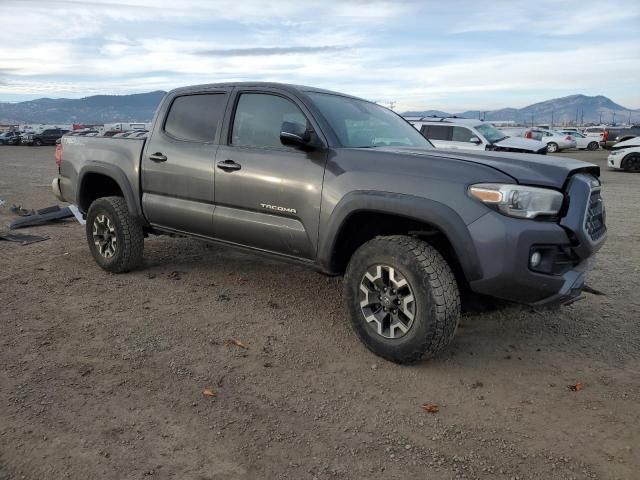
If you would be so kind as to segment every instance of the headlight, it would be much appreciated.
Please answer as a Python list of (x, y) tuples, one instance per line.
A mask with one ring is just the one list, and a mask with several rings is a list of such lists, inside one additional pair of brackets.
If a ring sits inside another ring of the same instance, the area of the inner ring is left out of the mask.
[(561, 193), (555, 190), (510, 184), (477, 184), (469, 187), (470, 195), (503, 214), (514, 217), (531, 219), (541, 215), (557, 215), (561, 209), (564, 197)]

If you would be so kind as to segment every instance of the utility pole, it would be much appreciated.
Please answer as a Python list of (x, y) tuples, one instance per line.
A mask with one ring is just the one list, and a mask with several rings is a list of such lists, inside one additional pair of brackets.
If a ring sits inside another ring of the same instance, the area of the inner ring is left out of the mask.
[(554, 125), (554, 110), (552, 110), (551, 121), (551, 129), (553, 129)]
[(390, 110), (394, 110), (396, 105), (396, 101), (392, 100), (393, 101), (389, 101), (388, 104)]
[(600, 112), (599, 115), (599, 124), (602, 125), (602, 112)]
[(534, 127), (534, 116), (535, 115), (531, 114), (531, 126)]
[(616, 116), (615, 112), (612, 112), (612, 119), (613, 117), (612, 125), (615, 126), (615, 116)]

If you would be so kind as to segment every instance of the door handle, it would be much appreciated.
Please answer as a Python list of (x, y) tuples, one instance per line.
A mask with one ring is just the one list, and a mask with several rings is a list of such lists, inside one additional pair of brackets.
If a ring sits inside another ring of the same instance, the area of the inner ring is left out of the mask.
[(241, 165), (232, 160), (225, 160), (223, 161), (219, 161), (217, 164), (217, 168), (219, 168), (225, 171), (232, 171), (239, 170), (241, 169)]
[(155, 162), (164, 162), (167, 160), (167, 156), (159, 152), (155, 152), (157, 153), (151, 154), (149, 155), (149, 159)]

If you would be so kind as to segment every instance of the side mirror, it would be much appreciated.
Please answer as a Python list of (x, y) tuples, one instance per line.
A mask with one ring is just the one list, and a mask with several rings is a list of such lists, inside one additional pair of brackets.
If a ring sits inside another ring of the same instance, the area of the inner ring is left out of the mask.
[(280, 136), (281, 143), (285, 145), (301, 147), (308, 147), (311, 140), (311, 134), (306, 125), (293, 122), (283, 122), (281, 127)]
[(482, 142), (478, 137), (474, 136), (469, 139), (470, 144), (471, 143), (473, 143), (477, 145), (481, 144)]

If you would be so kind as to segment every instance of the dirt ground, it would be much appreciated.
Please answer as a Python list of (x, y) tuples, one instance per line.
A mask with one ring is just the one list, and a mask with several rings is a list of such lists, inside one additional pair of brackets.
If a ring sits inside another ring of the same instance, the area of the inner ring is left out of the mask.
[[(26, 246), (0, 241), (0, 479), (282, 479), (566, 479), (639, 479), (640, 459), (640, 175), (602, 170), (610, 234), (588, 282), (607, 295), (591, 296), (558, 311), (540, 312), (516, 305), (493, 313), (465, 315), (454, 343), (439, 358), (413, 366), (399, 366), (374, 357), (351, 332), (341, 298), (341, 282), (303, 269), (189, 239), (151, 237), (145, 243), (145, 266), (127, 275), (111, 275), (99, 269), (88, 252), (83, 228), (74, 220), (26, 229), (29, 233), (49, 235), (50, 240)], [(8, 208), (15, 202), (34, 209), (57, 203), (48, 186), (56, 171), (51, 147), (0, 147), (0, 225), (14, 218)], [(604, 166), (606, 151), (565, 153)], [(439, 413), (426, 413), (420, 406), (429, 402), (439, 405)], [(572, 392), (567, 386), (581, 382), (583, 389)], [(228, 342), (237, 338), (246, 349)], [(216, 397), (202, 395), (208, 387)]]

